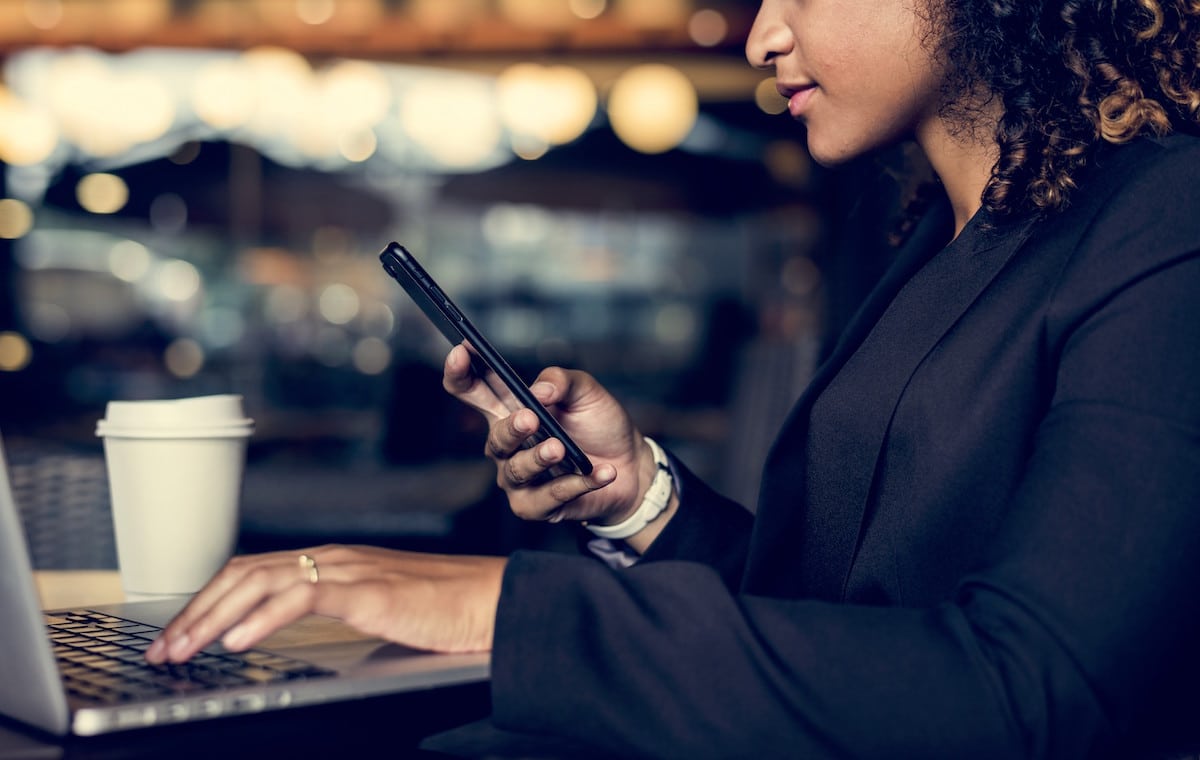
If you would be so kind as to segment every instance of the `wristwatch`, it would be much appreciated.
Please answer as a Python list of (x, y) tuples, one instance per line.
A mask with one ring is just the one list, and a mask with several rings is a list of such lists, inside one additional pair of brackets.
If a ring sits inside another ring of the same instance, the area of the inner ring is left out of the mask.
[(656, 466), (656, 472), (643, 500), (636, 510), (627, 518), (621, 522), (613, 525), (596, 525), (584, 521), (584, 526), (594, 535), (609, 539), (623, 539), (632, 536), (640, 531), (665, 511), (669, 503), (673, 488), (673, 479), (665, 452), (651, 437), (643, 437), (651, 449)]

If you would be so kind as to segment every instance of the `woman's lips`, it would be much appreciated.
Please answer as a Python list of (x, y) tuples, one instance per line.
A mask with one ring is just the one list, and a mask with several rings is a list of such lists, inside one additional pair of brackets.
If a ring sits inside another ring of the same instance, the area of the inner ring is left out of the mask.
[(788, 111), (793, 118), (798, 118), (802, 115), (807, 104), (813, 94), (817, 88), (815, 84), (792, 88), (788, 88), (785, 92), (785, 95), (788, 99)]

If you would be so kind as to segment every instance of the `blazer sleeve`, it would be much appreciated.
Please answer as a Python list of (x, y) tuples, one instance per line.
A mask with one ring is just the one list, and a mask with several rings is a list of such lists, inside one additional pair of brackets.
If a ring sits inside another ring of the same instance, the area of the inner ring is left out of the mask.
[(682, 505), (676, 515), (638, 561), (643, 564), (666, 560), (683, 560), (702, 563), (711, 567), (730, 589), (739, 587), (754, 519), (751, 513), (739, 504), (719, 494), (701, 480), (673, 456), (671, 463)]
[(1153, 742), (1171, 743), (1174, 732), (1195, 731), (1200, 641), (1200, 441), (1200, 234), (1182, 243), (1161, 230), (1194, 229), (1195, 203), (1180, 211), (1130, 216), (1139, 192), (1162, 199), (1163, 191), (1135, 183), (1112, 201), (1114, 210), (1084, 243), (1088, 253), (1070, 264), (1046, 326), (1046, 351), (1057, 363), (1055, 386), (1001, 536), (987, 565), (961, 582), (952, 598), (926, 609), (872, 607), (739, 594), (707, 563), (663, 559), (616, 572), (583, 558), (533, 553), (515, 555), (507, 568), (497, 619), (492, 681), (494, 720), (503, 728), (571, 737), (619, 756), (690, 757), (1068, 757), (1149, 754)]

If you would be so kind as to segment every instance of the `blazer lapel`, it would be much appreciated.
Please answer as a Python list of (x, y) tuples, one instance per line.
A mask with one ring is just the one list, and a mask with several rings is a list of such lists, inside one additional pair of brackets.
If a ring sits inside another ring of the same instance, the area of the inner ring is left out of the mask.
[(849, 322), (826, 361), (818, 367), (808, 385), (789, 414), (785, 430), (792, 428), (796, 420), (806, 418), (811, 403), (837, 374), (845, 363), (855, 352), (900, 290), (931, 257), (944, 246), (951, 234), (953, 220), (948, 202), (933, 206), (917, 229)]
[[(938, 254), (949, 234), (945, 230), (949, 209), (945, 207), (922, 228), (864, 305), (831, 356), (794, 407), (768, 458), (747, 578), (747, 589), (756, 593), (808, 596), (831, 600), (840, 599), (853, 560), (877, 462), (894, 409), (907, 382), (924, 357), (963, 314), (1024, 241), (1027, 228), (979, 234), (974, 245), (953, 245)], [(833, 416), (851, 423), (810, 427), (810, 418), (816, 402), (834, 404)]]

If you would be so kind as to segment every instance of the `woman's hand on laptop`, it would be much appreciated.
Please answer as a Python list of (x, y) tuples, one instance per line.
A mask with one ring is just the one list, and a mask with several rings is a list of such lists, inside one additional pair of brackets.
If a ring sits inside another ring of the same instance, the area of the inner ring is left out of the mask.
[(449, 353), (444, 364), (443, 386), (452, 395), (485, 415), (490, 428), (484, 453), (497, 464), (497, 484), (506, 494), (513, 513), (525, 520), (620, 522), (640, 504), (657, 470), (653, 455), (625, 408), (588, 373), (554, 367), (543, 370), (530, 388), (539, 401), (556, 415), (565, 432), (581, 447), (595, 466), (591, 475), (570, 474), (547, 479), (548, 469), (564, 460), (567, 451), (559, 440), (550, 438), (528, 449), (521, 447), (536, 431), (539, 423), (535, 414), (525, 408), (512, 413), (486, 384), (473, 375), (467, 350), (460, 344)]
[(333, 617), (364, 633), (415, 648), (443, 652), (490, 651), (505, 559), (496, 557), (419, 554), (372, 547), (331, 545), (305, 550), (234, 557), (181, 611), (145, 653), (151, 663), (183, 662), (218, 639), (228, 649), (238, 651), (252, 647), (277, 630), (310, 613)]

